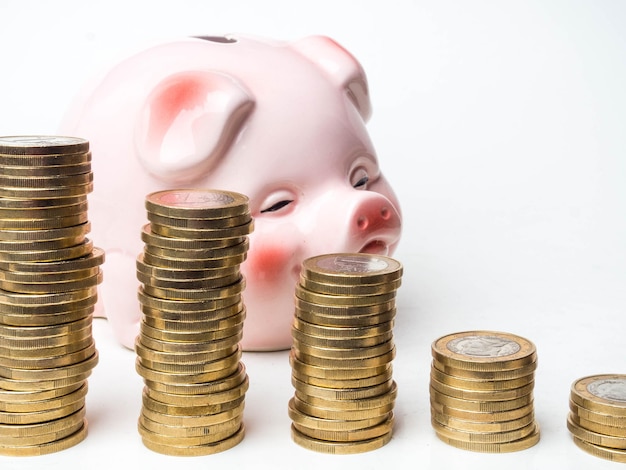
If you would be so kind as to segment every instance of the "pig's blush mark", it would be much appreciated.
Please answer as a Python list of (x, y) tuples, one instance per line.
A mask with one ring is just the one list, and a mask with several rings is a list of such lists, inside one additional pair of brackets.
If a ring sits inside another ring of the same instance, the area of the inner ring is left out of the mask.
[(280, 246), (266, 246), (255, 248), (254, 252), (250, 252), (247, 260), (248, 276), (252, 277), (259, 282), (273, 283), (278, 279), (285, 274), (288, 262), (292, 259), (292, 252)]

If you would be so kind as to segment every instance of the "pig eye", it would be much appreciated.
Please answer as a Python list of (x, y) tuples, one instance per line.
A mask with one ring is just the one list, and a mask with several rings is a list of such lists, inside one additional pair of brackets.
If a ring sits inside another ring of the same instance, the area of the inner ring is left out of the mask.
[(369, 177), (367, 173), (363, 168), (358, 168), (351, 176), (351, 182), (352, 186), (356, 189), (366, 189), (367, 185), (369, 181)]
[(279, 210), (293, 202), (293, 200), (283, 200), (274, 204), (267, 208), (260, 211), (262, 213), (275, 212)]

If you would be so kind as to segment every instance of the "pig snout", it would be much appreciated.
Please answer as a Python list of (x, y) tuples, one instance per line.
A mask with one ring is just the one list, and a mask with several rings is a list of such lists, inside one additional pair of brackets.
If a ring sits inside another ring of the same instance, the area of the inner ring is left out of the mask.
[(380, 194), (372, 192), (360, 192), (359, 196), (350, 209), (346, 246), (350, 251), (383, 255), (390, 255), (394, 250), (400, 238), (401, 232), (401, 217), (398, 210), (391, 200)]

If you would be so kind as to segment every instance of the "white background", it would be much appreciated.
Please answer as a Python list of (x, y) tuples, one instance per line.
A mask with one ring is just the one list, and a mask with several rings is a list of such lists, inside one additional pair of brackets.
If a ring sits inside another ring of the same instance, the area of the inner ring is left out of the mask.
[[(170, 458), (144, 449), (136, 429), (143, 383), (134, 370), (134, 353), (117, 345), (105, 320), (95, 320), (95, 333), (101, 360), (89, 381), (88, 414), (90, 432), (86, 441), (64, 452), (36, 458), (0, 458), (1, 469), (42, 468), (169, 468), (180, 465), (190, 468), (438, 468), (619, 468), (616, 464), (587, 455), (574, 445), (565, 426), (571, 382), (590, 374), (626, 372), (626, 132), (626, 2), (617, 0), (455, 1), (210, 1), (14, 1), (0, 0), (0, 135), (54, 133), (67, 104), (80, 85), (103, 65), (154, 38), (241, 32), (292, 40), (311, 34), (327, 34), (342, 44), (361, 61), (369, 78), (374, 114), (368, 126), (384, 171), (401, 201), (404, 220), (403, 239), (394, 257), (404, 264), (403, 286), (399, 290), (394, 376), (399, 388), (394, 439), (380, 450), (352, 456), (325, 455), (302, 449), (290, 440), (287, 401), (293, 395), (286, 352), (244, 354), (251, 385), (246, 397), (246, 439), (235, 448), (212, 457)], [(438, 441), (430, 425), (428, 389), (431, 343), (441, 335), (470, 329), (501, 330), (527, 337), (537, 345), (539, 360), (535, 389), (535, 409), (542, 432), (541, 442), (531, 449), (510, 454), (482, 454), (458, 450)]]

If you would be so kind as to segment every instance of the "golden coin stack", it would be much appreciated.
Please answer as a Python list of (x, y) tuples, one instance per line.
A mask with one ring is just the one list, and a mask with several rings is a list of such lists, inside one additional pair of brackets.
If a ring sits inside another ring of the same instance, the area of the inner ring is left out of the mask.
[(393, 339), (396, 291), (401, 284), (402, 266), (398, 261), (387, 257), (368, 254), (338, 253), (313, 257), (304, 261), (295, 296), (296, 307), (292, 331), (293, 342), (290, 354), (294, 395), (289, 402), (288, 413), (292, 420), (291, 433), (293, 441), (303, 447), (320, 452), (336, 454), (350, 454), (370, 451), (381, 447), (390, 441), (394, 424), (393, 411), (398, 388), (392, 376), (392, 362), (396, 351)]
[(29, 456), (47, 454), (71, 447), (86, 438), (85, 400), (87, 392), (87, 379), (98, 362), (98, 354), (92, 334), (92, 315), (97, 297), (97, 285), (102, 281), (100, 268), (105, 254), (86, 237), (90, 229), (87, 213), (87, 195), (92, 189), (91, 157), (88, 141), (79, 138), (56, 136), (0, 136), (0, 455)]
[(572, 384), (569, 403), (570, 407), (570, 412), (567, 419), (567, 426), (576, 445), (585, 451), (595, 456), (617, 462), (626, 463), (626, 375), (620, 374), (601, 374), (581, 378)]
[(212, 454), (226, 450), (241, 442), (244, 436), (243, 411), (248, 379), (241, 357), (242, 328), (246, 312), (242, 297), (245, 282), (240, 272), (240, 265), (245, 260), (248, 248), (248, 234), (253, 230), (253, 220), (249, 211), (247, 197), (237, 193), (213, 190), (180, 189), (155, 192), (146, 197), (149, 224), (143, 227), (144, 252), (137, 257), (137, 277), (142, 284), (138, 294), (143, 314), (135, 349), (137, 354), (136, 371), (144, 378), (143, 403), (138, 428), (146, 447), (161, 454), (187, 456)]
[(526, 339), (507, 333), (487, 331), (469, 331), (444, 336), (433, 342), (431, 348), (433, 359), (431, 369), (430, 386), (431, 422), (436, 434), (442, 441), (459, 448), (479, 452), (500, 453), (524, 450), (536, 444), (540, 439), (539, 427), (535, 420), (533, 400), (534, 374), (537, 364), (537, 357), (535, 345)]

